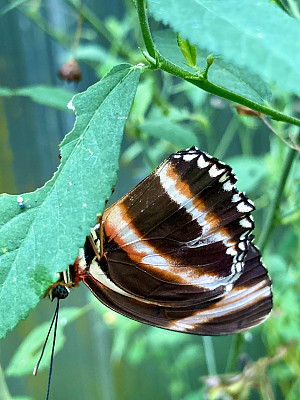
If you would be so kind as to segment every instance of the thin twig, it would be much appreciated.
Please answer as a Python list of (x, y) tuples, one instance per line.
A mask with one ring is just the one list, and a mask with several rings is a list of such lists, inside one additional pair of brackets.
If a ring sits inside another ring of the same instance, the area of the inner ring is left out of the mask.
[(265, 115), (261, 115), (260, 118), (273, 133), (288, 146), (292, 149), (293, 149), (299, 152), (300, 151), (300, 147), (299, 144), (298, 146), (294, 137), (290, 136), (290, 138), (293, 144), (290, 143), (282, 137), (281, 137), (267, 120), (264, 116)]

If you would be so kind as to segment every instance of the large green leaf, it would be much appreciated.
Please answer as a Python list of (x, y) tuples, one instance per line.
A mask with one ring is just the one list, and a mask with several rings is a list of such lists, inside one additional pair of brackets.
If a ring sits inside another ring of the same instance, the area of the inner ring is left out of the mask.
[(141, 69), (127, 64), (122, 64), (112, 69), (99, 83), (92, 86), (85, 92), (74, 97), (72, 105), (75, 109), (77, 117), (74, 129), (67, 135), (61, 144), (61, 163), (54, 177), (41, 188), (31, 193), (22, 194), (25, 207), (20, 208), (16, 196), (4, 194), (0, 198), (0, 337), (4, 336), (7, 330), (12, 329), (20, 319), (25, 317), (30, 309), (34, 307), (48, 286), (57, 279), (55, 273), (63, 270), (74, 261), (88, 234), (91, 226), (95, 225), (97, 213), (101, 213), (116, 181), (120, 148), (124, 127), (136, 90)]
[[(209, 80), (214, 84), (240, 95), (253, 101), (261, 104), (271, 99), (271, 91), (269, 87), (258, 75), (251, 73), (246, 69), (237, 67), (217, 56), (209, 72)], [(194, 69), (188, 66), (183, 54), (177, 44), (176, 34), (172, 31), (168, 29), (163, 31), (156, 32), (154, 35), (155, 44), (162, 55), (174, 64), (184, 69), (190, 73), (195, 73)], [(209, 54), (208, 50), (197, 47), (197, 60), (196, 65), (201, 70), (205, 69), (206, 59)]]
[(222, 0), (216, 1), (204, 0), (148, 0), (149, 8), (155, 19), (171, 26), (173, 30), (180, 33), (183, 39), (188, 39), (190, 43), (204, 49), (239, 67), (245, 67), (259, 75), (269, 83), (274, 82), (282, 89), (293, 92), (300, 95), (300, 22), (288, 15), (275, 5), (266, 0)]

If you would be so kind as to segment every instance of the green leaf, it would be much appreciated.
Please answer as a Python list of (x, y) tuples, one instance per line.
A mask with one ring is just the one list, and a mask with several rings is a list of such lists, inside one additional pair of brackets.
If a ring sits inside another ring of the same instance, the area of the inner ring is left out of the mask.
[(121, 158), (121, 162), (125, 164), (129, 164), (131, 162), (136, 158), (142, 153), (144, 148), (142, 143), (138, 140), (134, 142), (129, 146), (127, 148), (123, 153)]
[(179, 33), (177, 36), (177, 42), (180, 49), (183, 55), (186, 60), (187, 64), (189, 67), (193, 67), (196, 65), (197, 57), (197, 50), (196, 46), (191, 45), (188, 40), (183, 40), (180, 35)]
[(28, 396), (24, 397), (26, 396), (19, 396), (15, 397), (12, 397), (11, 400), (33, 400), (33, 398), (31, 397), (26, 397)]
[(275, 82), (280, 88), (300, 95), (300, 40), (300, 22), (296, 19), (289, 16), (278, 7), (266, 0), (245, 0), (241, 1), (235, 0), (218, 1), (204, 0), (171, 0), (148, 0), (149, 8), (155, 19), (171, 26), (173, 30), (180, 33), (183, 38), (203, 49), (207, 49), (207, 55), (211, 53), (218, 55), (225, 61), (231, 63), (237, 67), (245, 68), (257, 74), (264, 80), (269, 83)]
[(29, 0), (14, 0), (9, 4), (0, 9), (0, 17), (13, 9), (23, 4)]
[(139, 84), (133, 104), (130, 117), (131, 121), (137, 122), (143, 120), (153, 100), (153, 91), (154, 83), (152, 78), (146, 78)]
[[(272, 95), (268, 85), (267, 85), (256, 75), (243, 68), (239, 68), (225, 61), (220, 58), (216, 57), (208, 73), (208, 78), (210, 82), (258, 103), (262, 104), (270, 99)], [(172, 63), (184, 69), (190, 73), (196, 72), (186, 64), (185, 59), (179, 49), (176, 42), (176, 34), (170, 30), (165, 30), (154, 33), (154, 40), (160, 53)], [(209, 54), (208, 50), (197, 47), (197, 66), (199, 70), (204, 70), (206, 63), (206, 59)]]
[(145, 133), (153, 137), (166, 140), (180, 148), (185, 148), (193, 146), (193, 145), (198, 146), (199, 144), (199, 140), (195, 133), (187, 127), (184, 127), (177, 123), (170, 121), (167, 117), (159, 116), (155, 118), (151, 118), (143, 123), (140, 124), (140, 129)]
[(0, 96), (3, 97), (9, 97), (14, 95), (14, 91), (11, 89), (4, 87), (0, 87)]
[[(5, 372), (7, 376), (21, 376), (31, 374), (40, 356), (50, 325), (50, 320), (38, 326), (33, 330), (30, 333), (20, 345), (13, 356)], [(55, 354), (61, 350), (66, 340), (63, 333), (65, 326), (72, 322), (85, 313), (87, 309), (71, 307), (61, 309), (59, 315), (55, 347)], [(53, 338), (52, 334), (49, 338), (41, 363), (39, 367), (39, 371), (49, 368)]]
[(259, 157), (243, 156), (237, 156), (227, 159), (226, 161), (233, 169), (235, 174), (237, 175), (239, 179), (237, 184), (239, 188), (239, 190), (243, 191), (248, 192), (255, 189), (261, 180), (267, 175), (267, 171), (265, 167), (265, 164), (263, 159)]
[(55, 87), (44, 85), (35, 85), (17, 89), (11, 89), (3, 87), (0, 87), (0, 96), (8, 97), (15, 96), (25, 96), (38, 103), (44, 105), (60, 109), (66, 111), (67, 109), (67, 105), (74, 95), (74, 93), (60, 87)]
[(61, 163), (53, 178), (35, 192), (23, 194), (24, 208), (20, 208), (16, 196), (5, 194), (0, 197), (0, 337), (15, 326), (20, 319), (25, 317), (30, 309), (36, 305), (48, 286), (58, 278), (56, 272), (64, 270), (73, 263), (92, 226), (96, 223), (96, 215), (103, 211), (106, 200), (110, 197), (112, 188), (116, 183), (119, 155), (124, 126), (136, 91), (141, 69), (127, 64), (122, 64), (114, 68), (99, 82), (92, 86), (85, 92), (75, 96), (72, 103), (75, 108), (77, 117), (74, 128), (65, 138), (61, 144)]
[(88, 44), (86, 45), (82, 45), (77, 48), (75, 55), (75, 59), (78, 61), (82, 60), (87, 62), (99, 64), (100, 63), (111, 63), (116, 64), (121, 62), (121, 59), (116, 56), (109, 54), (105, 48), (99, 45), (92, 44)]

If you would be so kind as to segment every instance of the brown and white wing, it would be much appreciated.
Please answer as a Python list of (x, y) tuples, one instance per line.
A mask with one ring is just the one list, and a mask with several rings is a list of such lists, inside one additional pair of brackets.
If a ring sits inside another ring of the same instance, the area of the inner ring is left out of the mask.
[(261, 322), (269, 313), (272, 305), (271, 284), (266, 271), (261, 262), (259, 252), (251, 242), (254, 225), (251, 213), (254, 209), (253, 204), (235, 188), (236, 179), (230, 167), (194, 147), (172, 155), (129, 193), (104, 212), (103, 218), (104, 238), (103, 244), (104, 254), (100, 262), (95, 258), (89, 265), (88, 274), (83, 280), (98, 299), (114, 310), (133, 319), (164, 328), (185, 332), (214, 335), (224, 334), (242, 331)]
[(196, 148), (192, 148), (172, 155), (130, 192), (106, 211), (103, 216), (105, 237), (104, 246), (106, 262), (104, 268), (107, 278), (117, 287), (130, 295), (171, 307), (180, 302), (186, 305), (193, 305), (197, 300), (202, 302), (220, 297), (240, 276), (252, 236), (253, 220), (250, 214), (254, 209), (253, 204), (235, 188), (236, 179), (230, 167)]
[(251, 245), (246, 257), (243, 271), (238, 280), (234, 282), (232, 289), (220, 298), (215, 300), (205, 301), (196, 298), (193, 303), (187, 306), (179, 302), (176, 308), (156, 304), (147, 299), (143, 301), (114, 288), (105, 285), (90, 274), (85, 278), (84, 282), (98, 299), (104, 304), (113, 310), (123, 315), (140, 322), (171, 330), (188, 333), (207, 335), (222, 335), (240, 332), (253, 327), (264, 321), (268, 316), (272, 308), (272, 300), (271, 283), (266, 269), (262, 264), (259, 251), (255, 246)]

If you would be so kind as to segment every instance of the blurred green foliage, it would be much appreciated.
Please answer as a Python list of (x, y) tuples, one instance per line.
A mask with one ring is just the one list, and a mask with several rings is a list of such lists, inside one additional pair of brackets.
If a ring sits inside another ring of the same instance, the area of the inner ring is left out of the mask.
[[(300, 394), (300, 159), (296, 156), (289, 171), (273, 221), (271, 235), (264, 248), (263, 257), (273, 282), (274, 309), (270, 317), (263, 325), (243, 334), (212, 339), (217, 375), (208, 377), (209, 367), (202, 338), (158, 329), (142, 325), (109, 311), (82, 290), (74, 291), (66, 302), (77, 301), (78, 315), (69, 319), (61, 316), (61, 324), (67, 324), (65, 331), (67, 342), (55, 361), (51, 392), (54, 398), (83, 398), (112, 400), (159, 399), (182, 400), (274, 399), (299, 400)], [(143, 74), (125, 131), (126, 136), (120, 162), (121, 171), (131, 165), (131, 176), (126, 178), (132, 186), (171, 153), (194, 144), (229, 163), (239, 178), (238, 189), (245, 191), (255, 204), (256, 237), (259, 239), (276, 193), (290, 148), (267, 128), (260, 119), (238, 115), (235, 109), (227, 101), (205, 92), (183, 80), (160, 71), (148, 71)], [(106, 17), (101, 18), (101, 7), (90, 2), (67, 0), (64, 5), (72, 33), (64, 26), (54, 26), (44, 15), (45, 3), (38, 1), (12, 2), (1, 17), (2, 22), (9, 13), (22, 13), (32, 23), (65, 48), (64, 61), (74, 56), (82, 67), (88, 66), (85, 73), (95, 80), (101, 78), (114, 66), (122, 62), (137, 63), (145, 61), (139, 48), (144, 48), (136, 11), (132, 1), (116, 3), (123, 8), (117, 17), (112, 7)], [(18, 399), (9, 394), (30, 395), (32, 399), (39, 399), (45, 395), (47, 377), (45, 372), (34, 380), (28, 374), (30, 361), (40, 345), (35, 337), (44, 328), (40, 325), (25, 339), (34, 326), (47, 319), (51, 309), (50, 305), (41, 305), (44, 315), (31, 314), (29, 320), (20, 324), (15, 335), (11, 334), (0, 343), (2, 366), (6, 372), (0, 371), (0, 399)], [(45, 85), (40, 93), (30, 87), (14, 90), (2, 87), (1, 96), (22, 95), (29, 96), (33, 101), (62, 109), (62, 99), (69, 95), (62, 91), (56, 97), (55, 90), (45, 97)], [(299, 113), (300, 103), (298, 98), (273, 86), (272, 106), (287, 114)], [(293, 143), (298, 132), (296, 127), (271, 120), (272, 126), (281, 138)], [(297, 0), (290, 0), (288, 11), (296, 19), (300, 16)], [(82, 15), (82, 27), (79, 45), (74, 44), (78, 15)], [(87, 297), (92, 311), (83, 314), (79, 309), (85, 301), (79, 295)], [(258, 82), (252, 72), (248, 71), (254, 90)], [(151, 26), (158, 31), (163, 27), (151, 19)], [(225, 70), (224, 61), (221, 56), (217, 69)], [(239, 83), (239, 89), (244, 86), (246, 69)], [(10, 149), (6, 140), (5, 148), (0, 149), (0, 155)], [(16, 343), (20, 344), (24, 340), (14, 357)], [(121, 192), (127, 190), (121, 178)], [(225, 79), (232, 82), (226, 69)], [(200, 69), (206, 64), (202, 57)], [(156, 38), (158, 44), (164, 33)], [(268, 90), (262, 89), (268, 99)], [(178, 54), (172, 53), (176, 62)], [(61, 347), (63, 341), (59, 331)]]

